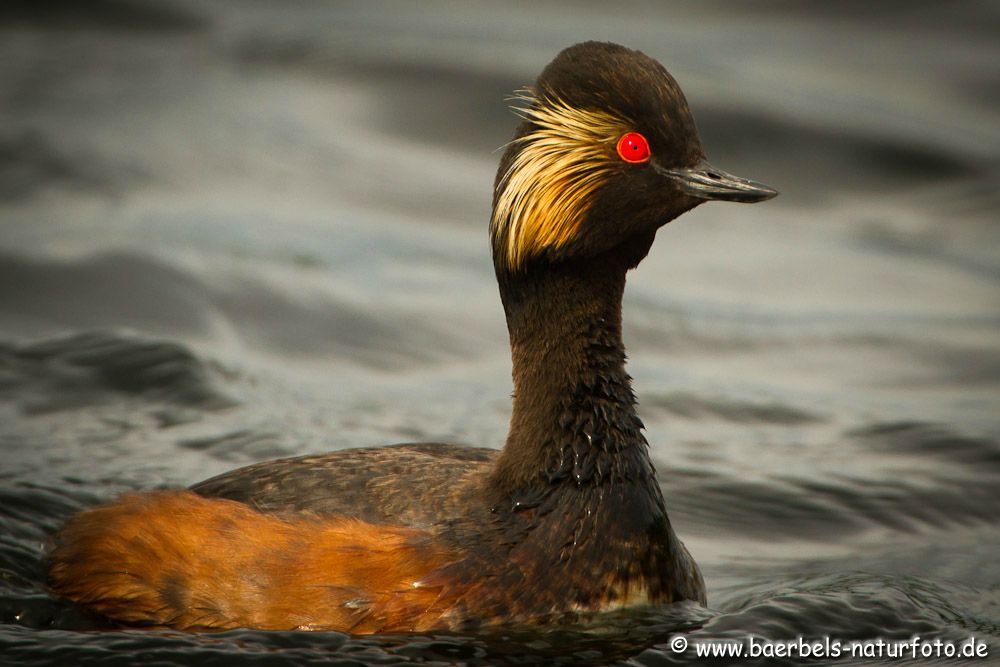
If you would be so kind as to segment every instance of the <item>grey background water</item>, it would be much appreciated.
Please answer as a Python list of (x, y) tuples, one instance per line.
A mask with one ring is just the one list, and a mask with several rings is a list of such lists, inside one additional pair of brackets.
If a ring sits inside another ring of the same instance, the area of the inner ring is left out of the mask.
[[(691, 641), (718, 637), (981, 638), (1000, 662), (1000, 227), (1000, 14), (995, 3), (731, 2), (543, 5), (534, 3), (100, 2), (6, 2), (0, 9), (0, 660), (9, 664), (480, 664), (541, 662), (652, 665), (695, 661), (668, 649), (674, 631), (687, 628)], [(529, 81), (560, 48), (584, 39), (608, 39), (642, 49), (665, 63), (686, 90), (710, 157), (722, 168), (777, 186), (783, 196), (759, 206), (705, 205), (665, 228), (626, 291), (625, 332), (643, 415), (673, 522), (706, 574), (710, 610), (682, 607), (608, 619), (603, 630), (507, 631), (487, 635), (353, 638), (336, 633), (233, 632), (217, 635), (97, 630), (44, 588), (45, 542), (70, 513), (126, 490), (188, 484), (236, 466), (272, 457), (418, 439), (501, 446), (509, 412), (509, 358), (485, 237), (493, 171), (514, 124), (504, 96)]]

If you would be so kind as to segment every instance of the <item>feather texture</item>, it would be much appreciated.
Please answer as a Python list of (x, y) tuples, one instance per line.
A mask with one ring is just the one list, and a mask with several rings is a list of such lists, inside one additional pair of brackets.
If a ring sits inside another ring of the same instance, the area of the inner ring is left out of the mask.
[(572, 107), (556, 97), (540, 97), (525, 89), (513, 97), (526, 105), (515, 109), (533, 128), (513, 141), (520, 149), (497, 184), (497, 196), (491, 223), (491, 232), (499, 260), (508, 271), (518, 271), (531, 258), (550, 248), (559, 248), (576, 234), (597, 191), (620, 166), (615, 158), (615, 145), (619, 137), (630, 129), (627, 121), (605, 111)]

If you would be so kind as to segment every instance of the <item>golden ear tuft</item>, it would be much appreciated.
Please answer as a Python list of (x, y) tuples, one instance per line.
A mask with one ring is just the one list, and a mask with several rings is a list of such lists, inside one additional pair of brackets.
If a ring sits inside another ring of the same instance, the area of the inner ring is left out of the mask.
[(572, 107), (556, 98), (539, 98), (529, 91), (519, 91), (513, 99), (525, 102), (527, 106), (515, 108), (519, 115), (534, 124), (534, 130), (514, 141), (521, 147), (497, 185), (497, 197), (490, 228), (497, 262), (509, 271), (518, 271), (531, 259), (547, 249), (561, 247), (578, 233), (593, 196), (618, 166), (615, 156), (615, 143), (628, 127), (624, 121), (606, 112)]

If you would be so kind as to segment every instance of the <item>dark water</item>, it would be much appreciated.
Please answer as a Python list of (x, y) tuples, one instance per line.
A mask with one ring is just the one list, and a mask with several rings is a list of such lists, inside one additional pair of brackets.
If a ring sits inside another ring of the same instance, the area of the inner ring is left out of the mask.
[[(668, 642), (680, 630), (693, 642), (715, 638), (979, 638), (1000, 665), (1000, 87), (1000, 14), (995, 3), (732, 2), (550, 5), (281, 2), (6, 2), (0, 12), (0, 663), (24, 665), (135, 664), (695, 664), (693, 653), (674, 654)], [(778, 187), (781, 198), (755, 207), (706, 205), (663, 230), (651, 255), (629, 280), (625, 332), (643, 415), (674, 525), (706, 573), (710, 609), (685, 605), (606, 618), (598, 626), (546, 632), (508, 629), (477, 636), (350, 637), (336, 633), (100, 631), (44, 589), (45, 543), (69, 514), (126, 490), (185, 485), (243, 464), (273, 457), (403, 441), (441, 440), (499, 447), (505, 434), (510, 387), (506, 337), (488, 255), (486, 224), (496, 152), (515, 124), (503, 96), (530, 80), (561, 47), (588, 38), (611, 39), (642, 49), (666, 63), (686, 90), (710, 156), (719, 166)]]

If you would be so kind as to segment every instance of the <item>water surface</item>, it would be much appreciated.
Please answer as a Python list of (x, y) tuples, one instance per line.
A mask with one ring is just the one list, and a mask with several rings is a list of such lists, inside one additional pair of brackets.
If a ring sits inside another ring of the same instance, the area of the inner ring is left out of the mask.
[[(716, 638), (981, 638), (1000, 657), (1000, 232), (996, 223), (1000, 188), (1000, 14), (991, 3), (635, 3), (623, 8), (445, 3), (138, 2), (101, 0), (82, 10), (74, 3), (8, 3), (0, 12), (0, 416), (0, 659), (11, 664), (695, 664), (692, 653), (674, 654), (668, 642), (680, 631), (692, 642)], [(783, 196), (760, 206), (705, 205), (662, 230), (649, 258), (629, 279), (624, 332), (647, 431), (675, 529), (704, 569), (710, 608), (677, 605), (550, 632), (506, 628), (481, 635), (354, 637), (333, 633), (104, 631), (45, 591), (45, 544), (70, 514), (127, 490), (186, 485), (240, 465), (269, 458), (404, 441), (434, 440), (500, 447), (509, 414), (509, 357), (485, 236), (493, 171), (515, 123), (504, 97), (529, 81), (565, 45), (596, 37), (639, 47), (667, 65), (686, 91), (711, 159), (722, 168), (774, 185)]]

